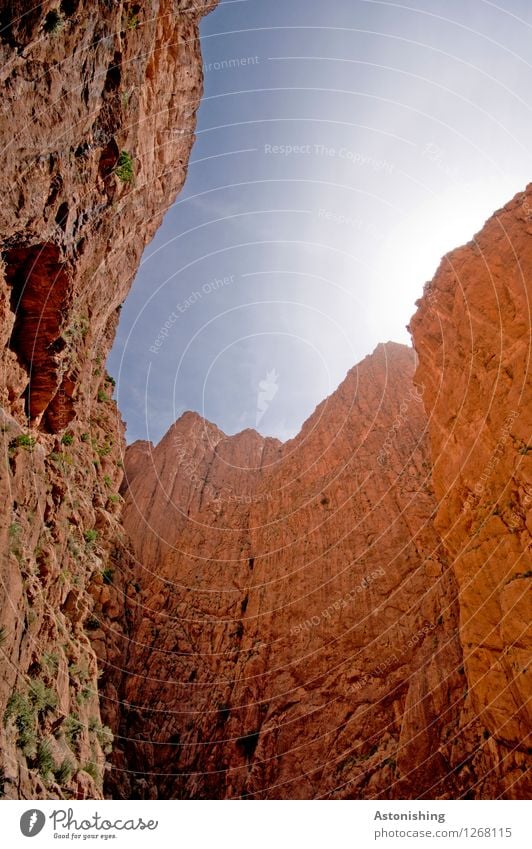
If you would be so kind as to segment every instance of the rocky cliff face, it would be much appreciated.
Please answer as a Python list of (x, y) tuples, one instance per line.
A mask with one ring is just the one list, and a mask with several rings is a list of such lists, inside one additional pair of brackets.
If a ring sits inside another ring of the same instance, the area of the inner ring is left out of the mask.
[(119, 614), (122, 590), (112, 584), (112, 574), (123, 561), (119, 487), (122, 477), (123, 426), (111, 397), (112, 382), (103, 369), (119, 314), (142, 252), (184, 181), (202, 82), (197, 26), (200, 16), (215, 4), (206, 0), (155, 0), (145, 3), (78, 0), (34, 4), (0, 1), (0, 70), (3, 95), (0, 233), (1, 400), (4, 459), (0, 473), (0, 495), (4, 508), (0, 524), (1, 570), (0, 634), (3, 654), (0, 700), (1, 791), (8, 797), (97, 796), (101, 794), (104, 762), (112, 734), (101, 724), (97, 682), (113, 645), (112, 619)]
[[(230, 439), (195, 414), (183, 415), (156, 448), (141, 442), (128, 449), (125, 466), (132, 469), (123, 520), (136, 558), (137, 598), (129, 600), (129, 630), (119, 698), (123, 703), (112, 781), (119, 794), (150, 797), (374, 798), (482, 796), (495, 792), (498, 777), (489, 775), (497, 761), (484, 735), (487, 728), (472, 715), (460, 633), (456, 583), (450, 561), (432, 522), (436, 510), (422, 394), (413, 386), (414, 352), (389, 342), (351, 371), (340, 388), (315, 411), (297, 438), (284, 445), (248, 430)], [(134, 476), (142, 457), (143, 473)]]
[(530, 666), (531, 623), (532, 431), (530, 272), (532, 260), (532, 186), (494, 215), (471, 243), (445, 257), (433, 281), (427, 286), (411, 327), (420, 362), (415, 377), (426, 386), (425, 403), (429, 417), (433, 477), (438, 506), (435, 523), (451, 559), (459, 590), (460, 638), (473, 710), (487, 730), (490, 746), (497, 750), (498, 774), (504, 774), (504, 785), (517, 795), (531, 792), (525, 771), (530, 777), (532, 670)]

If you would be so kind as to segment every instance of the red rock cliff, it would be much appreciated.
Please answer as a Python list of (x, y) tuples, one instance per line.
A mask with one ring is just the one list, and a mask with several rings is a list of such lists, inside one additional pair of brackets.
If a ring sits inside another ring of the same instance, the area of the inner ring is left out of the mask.
[(112, 734), (101, 723), (97, 681), (113, 648), (112, 619), (120, 614), (121, 593), (111, 579), (123, 560), (119, 515), (123, 427), (111, 398), (112, 385), (103, 368), (121, 308), (143, 250), (184, 181), (203, 81), (197, 29), (199, 17), (215, 4), (209, 0), (156, 0), (146, 3), (77, 0), (34, 4), (0, 1), (1, 134), (0, 285), (0, 395), (4, 460), (0, 472), (0, 496), (4, 509), (0, 525), (1, 574), (0, 631), (3, 660), (0, 687), (0, 792), (9, 797), (99, 796)]
[[(131, 478), (123, 518), (137, 561), (138, 598), (132, 600), (120, 699), (125, 700), (119, 734), (128, 739), (116, 748), (112, 778), (118, 793), (164, 797), (357, 798), (488, 796), (497, 782), (489, 776), (497, 760), (484, 738), (485, 727), (467, 712), (468, 690), (458, 626), (455, 574), (431, 519), (436, 510), (422, 397), (413, 386), (414, 351), (392, 343), (380, 346), (349, 374), (338, 390), (318, 407), (297, 438), (283, 445), (249, 431), (230, 438), (195, 414), (184, 415), (155, 449), (144, 453), (143, 474)], [(134, 466), (139, 462), (139, 446), (127, 450)]]
[(427, 287), (411, 326), (419, 361), (415, 379), (425, 385), (425, 402), (428, 414), (435, 490), (439, 503), (435, 523), (450, 556), (459, 589), (460, 633), (472, 709), (486, 727), (491, 746), (498, 749), (499, 771), (516, 794), (530, 792), (524, 772), (530, 768), (532, 668), (530, 664), (531, 626), (532, 437), (531, 346), (532, 190), (531, 186), (491, 218), (472, 242), (445, 257), (435, 277)]

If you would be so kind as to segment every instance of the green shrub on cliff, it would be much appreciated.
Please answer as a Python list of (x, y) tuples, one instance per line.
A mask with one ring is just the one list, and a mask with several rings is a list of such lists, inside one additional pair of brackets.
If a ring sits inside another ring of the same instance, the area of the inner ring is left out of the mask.
[(55, 762), (52, 753), (49, 741), (45, 739), (39, 741), (37, 746), (36, 761), (37, 767), (42, 777), (45, 779), (49, 778), (53, 772), (55, 767)]
[(37, 744), (37, 737), (35, 727), (35, 712), (27, 698), (22, 694), (15, 691), (9, 698), (4, 715), (4, 726), (7, 726), (10, 720), (13, 720), (17, 731), (17, 745), (27, 757), (31, 757), (36, 754)]
[(64, 23), (64, 18), (58, 9), (52, 9), (46, 16), (43, 26), (45, 33), (50, 34), (57, 34), (61, 29)]
[(69, 714), (66, 718), (63, 727), (65, 737), (71, 746), (76, 744), (84, 729), (84, 725), (75, 714)]
[(75, 767), (69, 759), (65, 758), (60, 765), (53, 767), (53, 773), (56, 781), (60, 786), (65, 785), (69, 782)]
[(118, 162), (114, 170), (114, 172), (119, 179), (123, 182), (131, 182), (134, 176), (133, 161), (132, 157), (127, 151), (123, 150), (119, 156)]
[(93, 529), (87, 529), (84, 533), (84, 537), (85, 541), (88, 545), (92, 545), (98, 539), (98, 534), (97, 530)]
[(9, 448), (11, 452), (17, 449), (15, 448), (22, 447), (27, 448), (31, 450), (36, 444), (36, 440), (28, 434), (24, 433), (20, 434), (9, 442)]
[(98, 770), (96, 763), (92, 762), (87, 762), (80, 768), (85, 772), (89, 774), (97, 785), (101, 785), (101, 777)]
[(57, 694), (41, 680), (38, 679), (31, 682), (29, 693), (29, 698), (37, 714), (42, 716), (50, 710), (54, 709), (57, 705)]

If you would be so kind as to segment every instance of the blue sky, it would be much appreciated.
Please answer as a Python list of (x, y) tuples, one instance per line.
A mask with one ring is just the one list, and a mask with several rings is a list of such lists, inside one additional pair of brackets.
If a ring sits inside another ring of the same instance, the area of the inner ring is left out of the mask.
[(205, 88), (186, 186), (147, 250), (124, 308), (108, 367), (117, 380), (116, 396), (128, 426), (128, 441), (147, 437), (156, 443), (185, 409), (195, 410), (231, 434), (250, 426), (284, 440), (295, 435), (315, 406), (335, 389), (350, 368), (383, 340), (410, 341), (405, 328), (425, 281), (431, 278), (443, 253), (471, 238), (490, 214), (531, 181), (532, 115), (531, 4), (523, 2), (492, 3), (485, 0), (415, 0), (405, 3), (364, 0), (272, 0), (222, 2), (201, 24)]

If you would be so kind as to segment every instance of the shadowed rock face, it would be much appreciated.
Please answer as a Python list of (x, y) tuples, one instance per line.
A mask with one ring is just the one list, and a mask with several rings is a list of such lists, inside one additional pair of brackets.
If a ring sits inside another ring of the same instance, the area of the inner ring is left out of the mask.
[[(0, 412), (3, 461), (0, 467), (0, 644), (3, 655), (0, 679), (0, 795), (22, 798), (100, 797), (109, 733), (102, 729), (98, 696), (99, 676), (113, 653), (117, 617), (120, 622), (123, 588), (113, 585), (111, 576), (127, 563), (119, 514), (124, 428), (111, 397), (112, 387), (103, 367), (113, 340), (119, 308), (128, 291), (143, 250), (184, 182), (202, 84), (197, 21), (215, 3), (162, 0), (139, 4), (101, 0), (33, 3), (0, 0), (0, 73), (2, 92), (0, 195)], [(120, 154), (131, 169), (120, 169)]]
[(459, 634), (455, 578), (432, 520), (436, 511), (422, 394), (414, 385), (415, 353), (404, 345), (384, 344), (351, 371), (336, 392), (319, 406), (297, 437), (284, 445), (248, 430), (231, 438), (195, 414), (184, 414), (157, 447), (136, 443), (127, 450), (133, 468), (123, 518), (137, 562), (138, 597), (130, 600), (126, 670), (119, 696), (127, 704), (118, 728), (128, 743), (115, 751), (114, 792), (132, 796), (302, 798), (333, 797), (438, 797), (489, 794), (494, 784), (488, 776), (493, 761), (482, 734), (484, 729), (468, 711), (468, 689)]

